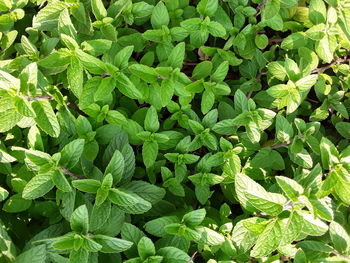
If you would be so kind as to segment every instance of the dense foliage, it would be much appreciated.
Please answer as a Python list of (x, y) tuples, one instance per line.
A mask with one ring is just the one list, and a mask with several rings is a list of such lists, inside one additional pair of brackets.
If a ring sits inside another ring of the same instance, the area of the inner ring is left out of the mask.
[(102, 263), (270, 262), (350, 262), (350, 125), (349, 121), (350, 97), (349, 51), (350, 47), (350, 0), (116, 0), (112, 1), (92, 0), (0, 0), (0, 219), (0, 262), (35, 263)]

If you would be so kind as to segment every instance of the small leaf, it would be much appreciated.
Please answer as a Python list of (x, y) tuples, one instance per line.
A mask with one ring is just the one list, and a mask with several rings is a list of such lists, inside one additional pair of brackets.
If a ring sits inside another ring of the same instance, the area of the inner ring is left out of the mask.
[(89, 228), (89, 218), (88, 211), (86, 205), (82, 205), (75, 209), (71, 216), (70, 221), (70, 225), (72, 229), (73, 230), (79, 233), (85, 234), (88, 232)]
[(260, 258), (268, 255), (274, 251), (275, 250), (276, 250), (282, 238), (282, 229), (280, 221), (278, 219), (274, 219), (267, 225), (263, 232), (259, 237), (257, 240), (255, 245), (252, 250), (250, 254), (253, 257)]
[(142, 153), (143, 161), (146, 167), (151, 167), (154, 163), (157, 158), (158, 152), (158, 146), (157, 142), (153, 141), (145, 141), (142, 148)]
[(103, 18), (107, 16), (107, 12), (104, 6), (102, 1), (100, 0), (91, 0), (91, 5), (92, 11), (97, 20), (102, 20)]
[(276, 176), (276, 180), (278, 184), (287, 196), (292, 200), (296, 202), (298, 201), (298, 197), (303, 194), (304, 190), (304, 189), (302, 186), (292, 179), (282, 176)]
[(197, 7), (197, 11), (203, 16), (213, 16), (217, 10), (218, 6), (218, 0), (202, 0), (198, 3)]
[(84, 192), (91, 193), (96, 193), (98, 189), (101, 185), (102, 184), (98, 181), (93, 179), (83, 179), (81, 180), (76, 180), (72, 182), (72, 185), (79, 190)]
[(152, 132), (156, 132), (159, 128), (160, 124), (159, 123), (157, 112), (155, 108), (156, 107), (151, 106), (147, 111), (145, 119), (144, 124), (146, 130)]
[(128, 250), (133, 244), (133, 243), (126, 240), (121, 239), (103, 235), (95, 235), (94, 238), (95, 241), (99, 243), (102, 247), (101, 252), (106, 253), (119, 253)]
[(151, 208), (151, 204), (147, 201), (138, 196), (138, 195), (126, 190), (115, 189), (111, 189), (108, 197), (110, 201), (118, 206), (121, 210), (127, 213), (134, 214), (140, 214), (144, 213), (150, 209)]
[(84, 139), (77, 139), (72, 141), (63, 148), (61, 152), (61, 158), (59, 163), (67, 169), (71, 169), (72, 168), (76, 165), (80, 158), (83, 152), (84, 148), (84, 143), (85, 143)]
[(270, 19), (277, 15), (280, 9), (280, 1), (278, 0), (268, 0), (266, 3), (263, 14), (264, 19)]
[(144, 260), (150, 257), (155, 255), (156, 251), (155, 252), (155, 247), (152, 241), (152, 240), (147, 237), (142, 237), (138, 243), (137, 246), (139, 256)]
[(52, 174), (52, 180), (54, 184), (55, 184), (57, 188), (61, 190), (61, 191), (68, 192), (72, 191), (72, 189), (67, 179), (63, 173), (59, 170), (54, 170)]
[(33, 109), (37, 117), (33, 119), (35, 120), (35, 121), (42, 130), (49, 135), (53, 137), (58, 137), (60, 133), (60, 127), (59, 123), (50, 103), (46, 100), (40, 100), (38, 101), (34, 101), (32, 104)]
[(50, 191), (54, 186), (54, 184), (51, 178), (51, 174), (40, 174), (42, 175), (37, 175), (32, 178), (26, 185), (23, 190), (22, 197), (26, 199), (35, 199), (40, 197), (44, 195)]
[(329, 230), (331, 239), (333, 244), (337, 251), (339, 251), (341, 253), (346, 253), (349, 251), (350, 247), (350, 237), (346, 230), (345, 230), (343, 226), (338, 223), (334, 221), (333, 220), (330, 224)]
[(124, 173), (125, 163), (124, 158), (121, 152), (117, 150), (116, 150), (113, 155), (105, 170), (105, 174), (109, 174), (109, 173), (113, 176), (113, 180), (115, 184), (119, 182), (122, 178)]
[(10, 213), (18, 213), (27, 210), (31, 206), (32, 202), (31, 200), (23, 199), (21, 196), (21, 194), (14, 194), (9, 198), (7, 199), (2, 208), (3, 211)]
[(169, 23), (169, 16), (168, 11), (166, 7), (162, 1), (160, 1), (153, 9), (151, 17), (151, 23), (153, 28), (156, 29), (160, 28), (163, 26), (167, 26)]
[(185, 214), (182, 219), (186, 226), (187, 225), (189, 227), (194, 227), (200, 225), (201, 223), (204, 219), (206, 215), (206, 210), (204, 209), (198, 209), (200, 210), (195, 210)]

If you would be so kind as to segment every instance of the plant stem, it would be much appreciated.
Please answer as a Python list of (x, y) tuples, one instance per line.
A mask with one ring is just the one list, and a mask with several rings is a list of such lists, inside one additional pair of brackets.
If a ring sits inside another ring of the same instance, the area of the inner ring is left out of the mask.
[(37, 101), (42, 99), (46, 99), (53, 100), (53, 97), (49, 95), (45, 95), (41, 96), (32, 97), (25, 95), (27, 96), (25, 96), (28, 101)]
[(283, 41), (285, 39), (270, 39), (269, 42), (270, 45), (274, 43), (279, 43)]
[(281, 148), (287, 146), (292, 142), (290, 141), (286, 141), (288, 142), (284, 142), (280, 144), (270, 146), (271, 149), (276, 149)]
[(334, 65), (342, 63), (346, 63), (350, 61), (350, 58), (345, 57), (343, 58), (339, 58), (331, 63), (322, 67), (318, 68), (315, 69), (310, 72), (312, 73), (318, 73), (326, 70), (330, 68)]
[(74, 179), (82, 179), (82, 177), (76, 175), (63, 167), (60, 167), (60, 170), (65, 174), (73, 178)]

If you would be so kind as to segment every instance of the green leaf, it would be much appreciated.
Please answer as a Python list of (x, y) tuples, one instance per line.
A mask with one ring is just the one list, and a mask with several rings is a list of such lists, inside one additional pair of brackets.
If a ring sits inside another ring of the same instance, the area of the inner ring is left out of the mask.
[(155, 247), (152, 241), (152, 240), (147, 237), (142, 237), (138, 243), (137, 246), (139, 256), (144, 260), (150, 257), (155, 255), (156, 251), (155, 252)]
[(70, 223), (71, 229), (79, 233), (85, 234), (88, 232), (89, 228), (89, 218), (88, 211), (86, 205), (82, 205), (75, 209), (70, 218)]
[(38, 167), (43, 166), (52, 162), (51, 156), (48, 154), (44, 152), (33, 150), (26, 150), (25, 153), (26, 160), (25, 158), (26, 163), (28, 163), (28, 161), (32, 164), (38, 166)]
[(101, 186), (97, 191), (95, 204), (98, 206), (102, 204), (107, 198), (109, 194), (109, 190), (110, 190), (113, 184), (113, 178), (111, 174), (109, 172), (103, 179)]
[(141, 93), (130, 80), (125, 74), (121, 73), (115, 77), (116, 82), (116, 86), (121, 93), (130, 98), (137, 99), (143, 98)]
[(205, 227), (197, 227), (196, 230), (200, 235), (200, 239), (199, 242), (202, 243), (207, 244), (210, 246), (212, 246), (221, 245), (225, 240), (224, 236), (217, 232), (209, 228)]
[(287, 245), (298, 239), (302, 231), (304, 222), (303, 217), (296, 212), (297, 211), (292, 211), (288, 219), (287, 224), (284, 229), (280, 245)]
[(47, 259), (48, 254), (46, 249), (46, 245), (42, 244), (42, 245), (33, 246), (33, 247), (25, 251), (16, 257), (15, 261), (13, 262), (20, 263), (32, 262), (34, 263), (45, 262)]
[(160, 124), (159, 123), (157, 112), (155, 108), (156, 107), (151, 106), (147, 111), (145, 119), (144, 124), (146, 130), (152, 132), (156, 132), (159, 128)]
[[(297, 33), (292, 33), (292, 34), (285, 38), (281, 44), (281, 48), (287, 50), (293, 50), (298, 49), (305, 46), (307, 43), (307, 38), (305, 33), (303, 32), (295, 32)], [(286, 63), (288, 61), (288, 59), (286, 59)], [(285, 62), (285, 67), (287, 67), (287, 66)]]
[(10, 74), (4, 71), (0, 70), (0, 82), (2, 89), (6, 90), (15, 89), (19, 89), (20, 85), (20, 80), (14, 77)]
[(182, 219), (186, 226), (190, 227), (194, 227), (200, 225), (201, 223), (204, 219), (206, 215), (206, 210), (204, 209), (198, 209), (185, 214)]
[(181, 69), (183, 65), (183, 63), (185, 56), (185, 42), (180, 42), (182, 43), (177, 44), (171, 52), (168, 58), (167, 62), (168, 66), (170, 66), (174, 68), (178, 68)]
[[(77, 37), (77, 32), (70, 18), (70, 15), (68, 9), (64, 9), (60, 14), (58, 20), (58, 30), (61, 35), (64, 34), (74, 39), (78, 38)], [(74, 48), (71, 49), (75, 50), (74, 49), (79, 47), (78, 45), (74, 45)]]
[(322, 162), (323, 168), (329, 170), (333, 165), (338, 163), (339, 161), (339, 154), (336, 148), (333, 143), (329, 140), (327, 138), (323, 137), (321, 140), (320, 145), (320, 149)]
[(107, 94), (111, 94), (115, 88), (115, 79), (112, 77), (107, 77), (102, 79), (99, 86), (98, 87), (97, 91), (95, 92), (94, 99), (96, 101), (102, 101), (105, 99), (105, 95)]
[(243, 112), (248, 110), (248, 100), (246, 96), (242, 91), (238, 89), (235, 94), (234, 99), (234, 103), (235, 109), (239, 112)]
[(276, 78), (282, 81), (284, 81), (287, 75), (287, 73), (282, 63), (277, 61), (275, 62), (270, 62), (267, 66), (268, 72), (270, 73)]
[(147, 182), (138, 180), (139, 181), (132, 181), (128, 183), (123, 185), (120, 189), (123, 189), (131, 191), (152, 204), (154, 204), (160, 201), (164, 197), (165, 193), (166, 193), (164, 189), (155, 185), (151, 184)]
[(329, 39), (327, 35), (325, 35), (320, 41), (316, 41), (315, 50), (320, 59), (327, 63), (331, 63), (331, 62), (333, 59), (333, 53), (331, 49)]
[(113, 178), (114, 183), (118, 183), (122, 178), (124, 174), (124, 170), (125, 164), (124, 158), (122, 154), (119, 150), (116, 150), (113, 155), (105, 170), (105, 174), (110, 174), (114, 177)]
[(203, 114), (205, 114), (209, 112), (212, 108), (215, 102), (215, 94), (213, 92), (205, 90), (203, 93), (201, 103), (201, 110)]
[(67, 69), (67, 80), (68, 78), (69, 87), (77, 98), (81, 98), (80, 97), (83, 91), (83, 79), (84, 77), (83, 72), (83, 68), (82, 64), (78, 58), (74, 56), (71, 57), (71, 62), (68, 68)]
[(252, 205), (257, 209), (270, 215), (274, 216), (280, 214), (283, 210), (283, 206), (287, 201), (285, 197), (279, 194), (262, 191), (257, 192), (248, 190), (244, 195), (246, 196), (248, 202)]
[(300, 215), (302, 215), (303, 219), (304, 219), (303, 232), (309, 235), (314, 236), (321, 236), (327, 232), (328, 230), (328, 226), (321, 220), (317, 218), (313, 218), (315, 217), (311, 214), (306, 212), (301, 212)]
[(99, 251), (102, 247), (102, 246), (90, 238), (88, 237), (84, 237), (83, 244), (82, 243), (82, 248), (90, 252), (95, 252)]
[(77, 139), (72, 141), (63, 148), (61, 152), (61, 158), (59, 164), (63, 166), (67, 169), (70, 169), (74, 167), (78, 162), (82, 154), (83, 153), (85, 140), (83, 139)]
[(86, 53), (79, 49), (76, 50), (77, 56), (81, 62), (84, 68), (88, 70), (90, 73), (97, 74), (101, 74), (105, 73), (105, 70), (106, 64), (97, 58)]
[(54, 184), (55, 184), (57, 188), (61, 190), (61, 191), (68, 192), (72, 191), (70, 184), (65, 176), (62, 172), (63, 171), (58, 170), (54, 170), (52, 174), (52, 180)]
[(126, 190), (116, 189), (111, 189), (108, 197), (111, 202), (115, 204), (123, 211), (127, 213), (134, 214), (140, 214), (144, 213), (150, 209), (151, 207), (151, 203), (150, 203), (134, 193)]
[(255, 245), (249, 254), (253, 257), (260, 258), (268, 255), (274, 251), (275, 250), (276, 250), (282, 238), (282, 236), (283, 230), (281, 226), (281, 222), (277, 219), (274, 219), (268, 224), (262, 233), (257, 240)]
[(287, 85), (283, 84), (280, 84), (273, 86), (268, 89), (267, 92), (269, 95), (275, 98), (281, 98), (287, 96), (289, 92), (289, 87)]
[(19, 77), (21, 84), (21, 89), (24, 90), (30, 90), (32, 91), (36, 89), (37, 88), (38, 80), (38, 67), (37, 63), (33, 62), (34, 63), (31, 63), (24, 68), (20, 74)]
[(281, 176), (277, 176), (275, 177), (278, 184), (286, 195), (293, 201), (296, 202), (298, 201), (298, 197), (303, 194), (304, 190), (304, 188), (298, 183), (294, 180), (287, 177)]
[(202, 0), (198, 3), (197, 7), (197, 11), (203, 16), (213, 16), (217, 10), (218, 6), (218, 0)]
[(299, 242), (297, 245), (297, 247), (303, 248), (304, 250), (309, 251), (313, 253), (322, 252), (328, 253), (332, 251), (333, 249), (332, 247), (319, 241), (309, 240), (304, 240), (306, 241)]
[(348, 233), (344, 228), (343, 226), (338, 223), (334, 221), (333, 220), (330, 224), (329, 229), (330, 236), (335, 249), (341, 253), (347, 253), (350, 249), (350, 237)]
[(306, 91), (310, 90), (310, 88), (316, 84), (318, 77), (318, 75), (316, 74), (312, 75), (310, 75), (300, 79), (298, 81), (297, 80), (295, 84), (299, 91), (303, 92)]
[(100, 0), (91, 0), (91, 5), (92, 11), (97, 20), (102, 20), (103, 18), (107, 16), (107, 12), (104, 6), (102, 1)]
[(14, 127), (23, 117), (22, 115), (18, 113), (16, 109), (12, 108), (14, 109), (10, 109), (3, 112), (0, 112), (0, 132), (6, 132)]
[(236, 175), (235, 182), (235, 187), (237, 195), (237, 197), (240, 203), (243, 207), (249, 211), (259, 211), (250, 203), (244, 193), (248, 190), (256, 192), (265, 192), (264, 188), (249, 177), (246, 175), (239, 173)]
[(31, 200), (22, 199), (21, 194), (14, 194), (9, 198), (7, 199), (2, 208), (3, 211), (10, 213), (18, 213), (27, 210), (31, 206), (32, 202)]
[(41, 100), (37, 101), (34, 101), (32, 104), (33, 109), (36, 115), (34, 119), (37, 124), (44, 132), (53, 137), (58, 137), (60, 134), (60, 126), (59, 124), (56, 116), (49, 101), (45, 100)]
[(54, 2), (47, 5), (38, 12), (33, 20), (33, 26), (35, 29), (48, 30), (55, 27), (55, 22), (57, 22), (57, 20), (61, 12), (66, 8), (70, 6), (70, 4), (65, 2)]
[(77, 189), (84, 192), (91, 193), (96, 193), (98, 189), (101, 185), (102, 184), (98, 181), (93, 179), (83, 179), (81, 180), (76, 180), (72, 181), (72, 185)]
[(134, 46), (126, 46), (117, 53), (114, 59), (114, 65), (121, 69), (123, 69), (127, 68), (128, 64), (128, 62), (134, 50)]
[(344, 122), (337, 122), (335, 126), (336, 130), (340, 133), (340, 135), (347, 139), (350, 139), (350, 123)]
[(223, 49), (218, 49), (217, 51), (220, 56), (223, 60), (228, 62), (231, 66), (237, 66), (241, 64), (243, 60), (236, 57), (236, 56), (233, 52), (229, 51), (221, 50)]
[(30, 103), (26, 99), (19, 97), (15, 97), (15, 106), (18, 112), (19, 113), (24, 116), (29, 117), (36, 117), (35, 113), (34, 112)]
[(152, 68), (145, 65), (139, 64), (133, 64), (129, 66), (129, 70), (134, 74), (145, 81), (151, 83), (157, 81), (157, 77), (158, 75), (155, 69)]
[(215, 71), (211, 76), (211, 80), (215, 82), (219, 82), (224, 80), (227, 74), (229, 69), (229, 65), (227, 61), (224, 61), (219, 65)]
[(151, 17), (151, 21), (150, 19), (153, 28), (156, 29), (160, 28), (163, 26), (167, 26), (169, 23), (169, 15), (168, 11), (166, 7), (162, 1), (160, 1), (153, 9)]
[(157, 142), (153, 141), (145, 141), (142, 147), (142, 153), (143, 161), (146, 167), (151, 167), (154, 163), (157, 158), (158, 152), (158, 146)]
[(137, 227), (129, 223), (124, 223), (122, 228), (121, 231), (121, 235), (124, 240), (127, 240), (132, 242), (135, 244), (137, 244), (144, 235), (145, 237), (145, 234)]
[(312, 0), (310, 1), (309, 10), (309, 17), (310, 21), (314, 24), (317, 24), (324, 23), (326, 20), (327, 9), (325, 4), (323, 0), (318, 1), (316, 0)]
[(9, 195), (9, 192), (5, 189), (1, 187), (0, 188), (0, 202), (4, 201)]
[[(282, 157), (277, 151), (273, 150), (272, 151), (270, 147), (265, 147), (258, 152), (251, 161), (251, 166), (254, 167), (267, 169), (283, 170), (285, 166), (284, 161)], [(272, 160), (274, 161), (269, 161)]]
[(95, 204), (92, 209), (90, 220), (89, 228), (92, 232), (97, 230), (101, 227), (102, 227), (105, 222), (107, 222), (108, 218), (110, 217), (111, 211), (111, 204), (109, 201), (105, 201), (105, 202), (98, 206)]
[(118, 125), (127, 125), (127, 120), (125, 116), (123, 114), (118, 111), (114, 110), (109, 110), (105, 119), (108, 123)]
[(264, 11), (263, 13), (263, 17), (265, 20), (270, 19), (277, 15), (279, 13), (280, 7), (280, 1), (278, 0), (268, 0), (265, 5)]
[(334, 218), (334, 212), (330, 202), (330, 199), (326, 197), (326, 198), (321, 199), (317, 200), (310, 200), (310, 204), (311, 203), (316, 214), (321, 218), (328, 221), (332, 221)]
[(179, 262), (187, 262), (191, 260), (189, 256), (183, 251), (180, 249), (173, 247), (164, 247), (160, 249), (156, 252), (164, 258), (165, 262), (174, 262), (172, 263)]
[(78, 250), (72, 250), (70, 253), (69, 258), (69, 262), (72, 263), (77, 263), (79, 262), (84, 263), (88, 263), (89, 256), (89, 252), (86, 250), (81, 248)]
[(15, 162), (17, 159), (12, 156), (6, 152), (4, 150), (0, 149), (0, 163), (8, 163)]
[(220, 23), (213, 21), (212, 20), (209, 24), (208, 28), (209, 32), (212, 36), (217, 37), (223, 38), (226, 34), (226, 30), (225, 29)]
[(260, 49), (265, 49), (269, 42), (268, 37), (264, 34), (260, 34), (255, 37), (255, 42), (256, 46)]
[(40, 197), (44, 195), (50, 191), (54, 186), (54, 184), (51, 177), (52, 177), (51, 174), (41, 174), (35, 176), (28, 182), (24, 188), (22, 195), (23, 198), (28, 199), (35, 199)]
[(26, 36), (22, 35), (21, 39), (21, 43), (24, 50), (26, 54), (30, 56), (37, 57), (38, 55), (38, 51), (36, 47), (29, 40)]
[(281, 115), (277, 115), (276, 118), (276, 136), (278, 140), (282, 142), (286, 142), (291, 140), (294, 134), (294, 132), (292, 126), (287, 120), (286, 118)]
[(133, 243), (126, 240), (121, 239), (103, 235), (94, 235), (93, 239), (101, 245), (102, 245), (101, 252), (106, 253), (119, 253), (129, 249), (133, 244)]
[(165, 226), (169, 225), (173, 223), (178, 223), (179, 221), (179, 219), (175, 216), (163, 216), (165, 217), (160, 217), (147, 222), (144, 226), (146, 231), (151, 234), (158, 237), (163, 237), (167, 234), (165, 231)]

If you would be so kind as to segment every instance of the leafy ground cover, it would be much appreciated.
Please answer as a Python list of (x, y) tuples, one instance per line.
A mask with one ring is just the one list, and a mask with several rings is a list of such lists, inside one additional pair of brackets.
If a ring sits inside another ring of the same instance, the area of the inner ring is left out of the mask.
[(121, 0), (109, 1), (95, 0), (0, 0), (0, 231), (0, 262), (35, 263), (110, 263), (264, 262), (350, 262), (350, 144), (350, 91), (349, 57), (350, 41), (350, 0), (344, 0)]

